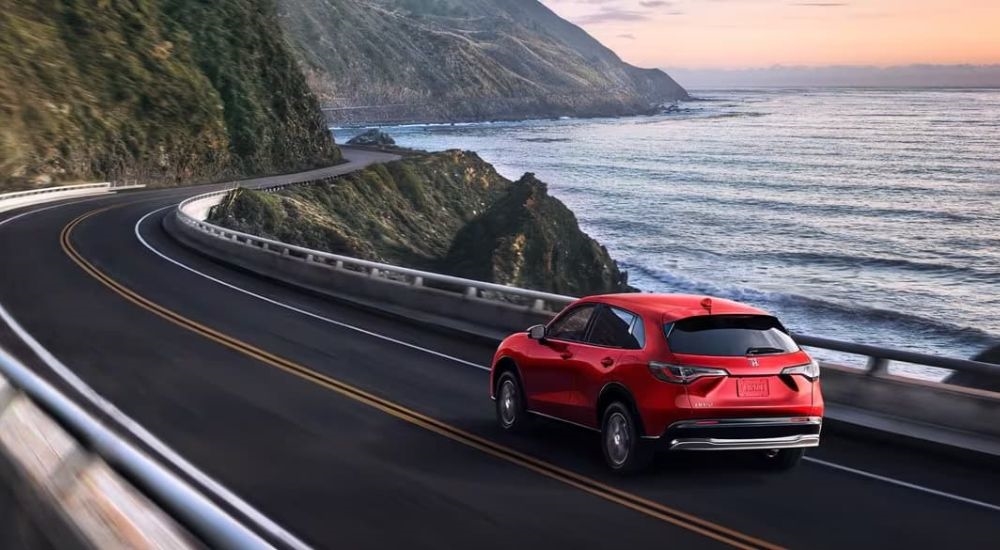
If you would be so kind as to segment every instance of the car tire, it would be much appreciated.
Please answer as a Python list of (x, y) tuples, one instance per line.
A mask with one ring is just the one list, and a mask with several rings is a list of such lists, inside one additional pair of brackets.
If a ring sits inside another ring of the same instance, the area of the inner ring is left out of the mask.
[(496, 419), (499, 426), (505, 431), (516, 433), (524, 431), (530, 422), (530, 416), (527, 410), (523, 389), (517, 377), (512, 371), (502, 372), (497, 381), (495, 395), (495, 405)]
[(652, 460), (653, 454), (653, 448), (646, 442), (641, 439), (637, 420), (630, 407), (621, 402), (613, 402), (604, 411), (601, 428), (601, 445), (604, 458), (609, 468), (616, 473), (625, 474), (636, 473), (646, 468)]
[(801, 448), (793, 448), (791, 449), (782, 449), (762, 452), (760, 456), (760, 463), (765, 469), (773, 471), (787, 471), (792, 469), (798, 465), (804, 454), (805, 449)]

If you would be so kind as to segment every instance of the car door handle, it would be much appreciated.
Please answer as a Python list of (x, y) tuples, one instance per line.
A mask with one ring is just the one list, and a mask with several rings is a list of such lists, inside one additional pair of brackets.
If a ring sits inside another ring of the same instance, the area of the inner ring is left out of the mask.
[(605, 358), (601, 360), (601, 364), (605, 367), (610, 367), (614, 364), (614, 360), (613, 359), (609, 357), (605, 357)]
[(573, 357), (573, 356), (572, 352), (566, 351), (560, 354), (563, 359), (569, 359)]

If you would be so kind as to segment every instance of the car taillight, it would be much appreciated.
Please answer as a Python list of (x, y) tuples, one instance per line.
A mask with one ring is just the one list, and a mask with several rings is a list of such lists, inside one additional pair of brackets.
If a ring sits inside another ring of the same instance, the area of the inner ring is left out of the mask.
[(820, 367), (817, 361), (812, 360), (807, 364), (784, 368), (780, 373), (784, 375), (792, 375), (796, 374), (801, 375), (810, 380), (817, 380), (820, 376)]
[(729, 374), (726, 370), (718, 368), (702, 367), (655, 362), (650, 362), (647, 366), (654, 377), (665, 382), (679, 384), (688, 384), (699, 378), (708, 377), (725, 377)]

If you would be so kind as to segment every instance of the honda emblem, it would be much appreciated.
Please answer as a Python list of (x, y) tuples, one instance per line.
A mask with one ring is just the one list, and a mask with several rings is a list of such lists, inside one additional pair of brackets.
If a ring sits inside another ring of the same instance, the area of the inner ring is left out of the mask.
[(751, 367), (759, 367), (759, 363), (758, 359), (754, 358), (749, 358), (749, 363)]

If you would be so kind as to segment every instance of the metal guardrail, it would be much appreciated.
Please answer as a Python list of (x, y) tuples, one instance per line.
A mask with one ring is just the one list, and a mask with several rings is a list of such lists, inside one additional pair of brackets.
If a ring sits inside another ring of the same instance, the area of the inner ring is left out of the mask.
[(1000, 365), (993, 364), (970, 360), (946, 357), (889, 348), (872, 345), (861, 344), (808, 335), (792, 334), (793, 338), (801, 345), (810, 347), (862, 356), (868, 359), (865, 369), (866, 373), (871, 376), (883, 376), (888, 374), (888, 366), (891, 361), (948, 369), (955, 371), (996, 376), (1000, 377)]
[[(491, 299), (496, 295), (521, 299), (530, 303), (531, 308), (538, 311), (557, 311), (576, 299), (567, 296), (472, 280), (359, 259), (315, 250), (224, 228), (196, 218), (185, 211), (195, 205), (207, 215), (209, 200), (226, 195), (231, 189), (199, 195), (182, 202), (178, 207), (178, 220), (207, 234), (305, 261), (327, 265), (334, 269), (344, 269), (366, 273), (372, 277), (388, 279), (418, 287), (426, 286), (431, 282), (437, 290), (459, 289), (465, 296)], [(278, 186), (258, 190), (271, 192), (288, 186)]]
[[(196, 218), (186, 211), (197, 202), (200, 213), (208, 214), (210, 207), (222, 201), (214, 201), (214, 197), (222, 197), (233, 190), (229, 189), (196, 196), (181, 203), (177, 208), (178, 218), (181, 222), (213, 236), (310, 262), (325, 263), (336, 269), (350, 269), (366, 272), (371, 276), (398, 280), (416, 287), (425, 286), (430, 282), (462, 289), (465, 296), (491, 299), (493, 294), (530, 300), (532, 309), (546, 312), (546, 306), (555, 306), (548, 309), (556, 312), (578, 298), (562, 295), (540, 292), (411, 269), (327, 253), (224, 228)], [(864, 370), (869, 376), (878, 377), (889, 375), (888, 366), (891, 361), (948, 369), (955, 371), (990, 375), (1000, 377), (1000, 366), (971, 360), (952, 358), (800, 334), (794, 334), (794, 339), (802, 346), (862, 356), (868, 359)], [(259, 191), (273, 192), (288, 187), (288, 185), (259, 189)]]
[(178, 522), (211, 546), (218, 548), (274, 548), (269, 544), (180, 478), (110, 430), (88, 413), (5, 351), (0, 348), (0, 373), (12, 384), (55, 418), (87, 447), (124, 475), (154, 500)]
[(111, 183), (105, 182), (103, 183), (97, 183), (73, 185), (29, 190), (0, 194), (0, 202), (31, 196), (91, 189), (109, 189), (112, 187)]

